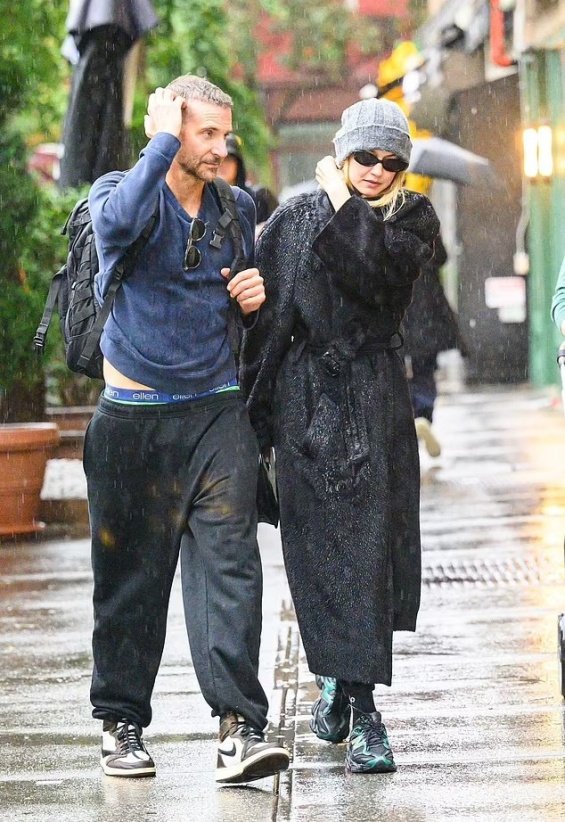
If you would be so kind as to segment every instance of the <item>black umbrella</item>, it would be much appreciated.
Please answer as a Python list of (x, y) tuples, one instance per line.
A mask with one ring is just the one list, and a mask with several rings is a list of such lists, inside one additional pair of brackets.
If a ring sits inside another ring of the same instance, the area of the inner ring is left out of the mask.
[(468, 185), (495, 184), (496, 178), (488, 159), (467, 150), (449, 141), (436, 137), (414, 139), (410, 162), (409, 171), (433, 178), (449, 180), (458, 183)]
[(67, 21), (67, 29), (72, 41), (66, 44), (65, 54), (74, 56), (76, 62), (63, 135), (64, 152), (61, 164), (60, 187), (65, 188), (92, 182), (107, 171), (127, 167), (129, 161), (123, 117), (123, 70), (125, 56), (135, 41), (156, 25), (158, 21), (150, 0), (72, 0)]
[(158, 21), (150, 0), (71, 0), (70, 7), (66, 23), (66, 28), (69, 33), (77, 42), (78, 48), (81, 39), (85, 34), (100, 26), (113, 25), (122, 30), (133, 42), (139, 39), (150, 30), (157, 25)]

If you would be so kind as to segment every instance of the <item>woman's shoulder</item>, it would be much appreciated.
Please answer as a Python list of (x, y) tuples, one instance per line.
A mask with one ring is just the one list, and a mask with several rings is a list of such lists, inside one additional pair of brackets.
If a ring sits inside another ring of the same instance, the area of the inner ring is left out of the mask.
[(423, 228), (436, 235), (439, 230), (439, 220), (432, 204), (428, 197), (420, 193), (405, 189), (402, 193), (403, 200), (400, 206), (390, 220), (391, 223), (395, 223), (408, 222), (418, 224)]
[(296, 222), (301, 222), (309, 216), (314, 214), (319, 206), (320, 196), (323, 192), (317, 191), (315, 192), (303, 193), (292, 197), (286, 200), (276, 208), (266, 223), (263, 230), (263, 234), (279, 229), (286, 225)]
[(320, 191), (302, 193), (291, 197), (277, 207), (272, 216), (287, 216), (296, 213), (302, 213), (314, 207), (318, 201), (320, 196)]
[(413, 210), (425, 212), (435, 213), (434, 207), (429, 199), (426, 195), (406, 189), (403, 189), (403, 203), (398, 213), (408, 213)]

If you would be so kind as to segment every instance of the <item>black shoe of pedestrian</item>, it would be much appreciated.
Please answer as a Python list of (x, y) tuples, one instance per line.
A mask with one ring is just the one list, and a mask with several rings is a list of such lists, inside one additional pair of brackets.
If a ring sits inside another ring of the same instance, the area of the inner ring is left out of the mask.
[(267, 742), (262, 732), (248, 724), (243, 717), (232, 711), (221, 716), (217, 758), (216, 781), (222, 784), (240, 784), (271, 776), (287, 769), (290, 759), (288, 751), (283, 747)]
[(363, 714), (356, 712), (347, 748), (345, 764), (348, 771), (352, 773), (383, 773), (397, 771), (391, 747), (387, 735), (386, 729), (381, 720), (379, 713)]
[(128, 720), (121, 720), (116, 722), (109, 720), (104, 720), (103, 727), (101, 765), (105, 774), (120, 777), (142, 777), (155, 775), (156, 767), (142, 740), (142, 730), (140, 726)]
[(312, 707), (312, 718), (310, 722), (310, 728), (318, 738), (328, 742), (339, 743), (346, 739), (349, 733), (351, 717), (351, 708), (347, 697), (334, 677), (321, 677), (316, 675), (316, 683), (321, 690), (321, 694)]

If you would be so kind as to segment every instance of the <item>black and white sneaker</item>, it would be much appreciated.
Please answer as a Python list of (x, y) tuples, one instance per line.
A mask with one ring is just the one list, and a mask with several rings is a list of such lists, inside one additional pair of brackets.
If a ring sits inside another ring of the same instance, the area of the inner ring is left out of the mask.
[(265, 741), (264, 733), (247, 723), (243, 717), (232, 711), (221, 716), (216, 773), (216, 781), (223, 784), (234, 784), (245, 783), (273, 775), (288, 768), (290, 756), (286, 748)]
[(128, 720), (113, 721), (104, 719), (103, 727), (101, 765), (105, 774), (113, 776), (130, 777), (153, 776), (156, 772), (155, 765), (142, 740), (142, 730), (140, 726)]

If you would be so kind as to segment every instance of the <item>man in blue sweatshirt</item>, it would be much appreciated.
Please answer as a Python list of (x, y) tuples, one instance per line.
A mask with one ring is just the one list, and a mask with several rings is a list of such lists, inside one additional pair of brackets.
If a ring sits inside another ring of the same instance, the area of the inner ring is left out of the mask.
[(238, 389), (235, 362), (228, 332), (229, 299), (236, 301), (241, 323), (250, 323), (265, 298), (263, 280), (253, 262), (255, 211), (250, 195), (234, 187), (247, 259), (251, 266), (227, 281), (234, 250), (227, 235), (219, 243), (216, 230), (222, 211), (212, 184), (226, 152), (226, 136), (232, 129), (232, 98), (204, 79), (186, 75), (150, 95), (144, 129), (150, 140), (129, 172), (111, 172), (93, 183), (89, 200), (101, 269), (95, 284), (100, 302), (104, 297), (113, 267), (156, 213), (156, 223), (132, 271), (119, 290), (102, 336), (105, 388), (87, 433), (84, 458), (91, 521), (94, 586), (93, 676), (91, 690), (94, 717), (103, 720), (101, 765), (107, 775), (127, 777), (155, 775), (155, 763), (145, 747), (141, 730), (151, 722), (151, 697), (164, 646), (170, 591), (180, 552), (185, 616), (194, 667), (204, 697), (220, 721), (216, 779), (222, 783), (248, 782), (288, 768), (288, 751), (264, 740), (268, 703), (258, 678), (262, 585), (262, 572), (256, 537), (256, 500), (258, 445)]

